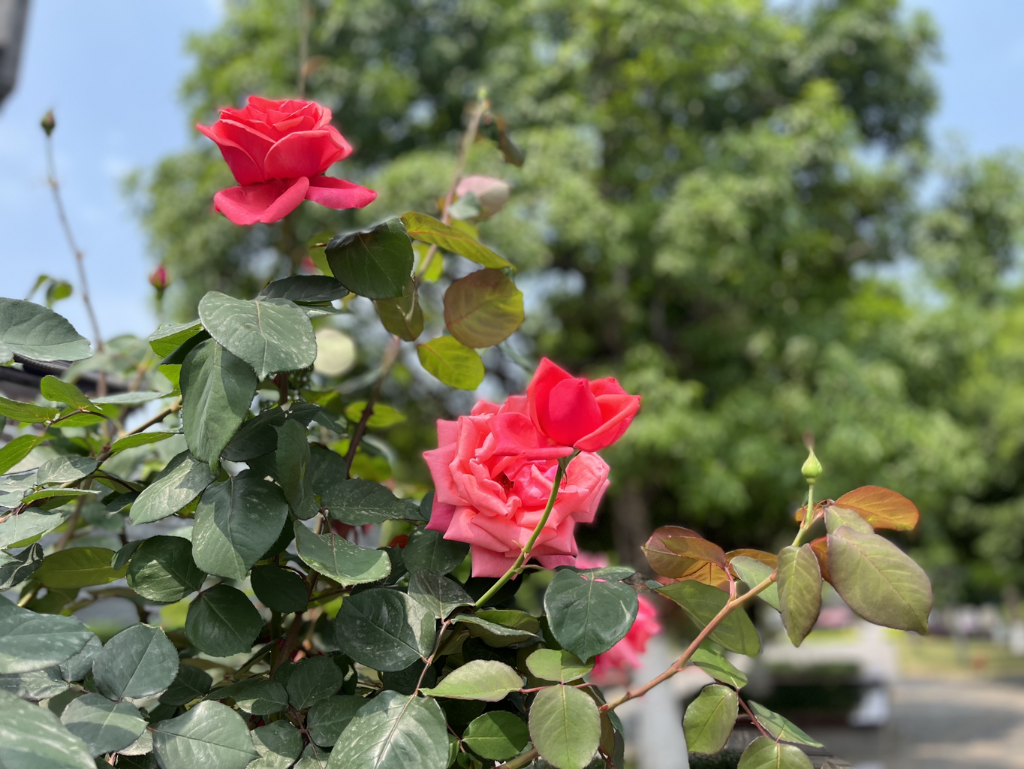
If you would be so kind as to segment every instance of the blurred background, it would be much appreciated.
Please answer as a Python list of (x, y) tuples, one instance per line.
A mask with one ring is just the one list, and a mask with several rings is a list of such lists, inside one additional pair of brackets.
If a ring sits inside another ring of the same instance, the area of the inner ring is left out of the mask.
[[(863, 769), (1024, 766), (1024, 636), (1019, 597), (1024, 578), (1024, 310), (1020, 250), (1024, 228), (1024, 5), (1014, 0), (850, 0), (779, 2), (741, 0), (179, 0), (173, 4), (54, 0), (0, 0), (0, 103), (0, 225), (5, 296), (26, 297), (41, 274), (76, 285), (74, 260), (63, 239), (48, 188), (41, 115), (54, 109), (56, 162), (68, 212), (83, 251), (102, 334), (146, 336), (161, 322), (191, 320), (199, 297), (211, 288), (247, 296), (287, 269), (280, 226), (236, 227), (212, 211), (212, 193), (234, 183), (216, 148), (192, 128), (249, 95), (295, 96), (303, 61), (306, 96), (327, 105), (357, 152), (333, 173), (379, 191), (378, 202), (357, 214), (304, 205), (289, 237), (301, 243), (413, 209), (434, 213), (451, 177), (465, 106), (483, 85), (527, 160), (521, 168), (505, 164), (488, 142), (472, 152), (468, 172), (501, 177), (513, 187), (507, 208), (481, 226), (482, 239), (521, 268), (518, 283), (527, 295), (527, 323), (509, 347), (489, 351), (483, 396), (521, 389), (528, 375), (518, 361), (549, 355), (576, 372), (615, 376), (645, 400), (633, 428), (608, 454), (614, 481), (596, 527), (580, 534), (581, 544), (646, 569), (640, 546), (656, 526), (682, 523), (727, 548), (784, 546), (802, 493), (803, 434), (812, 433), (826, 471), (818, 492), (832, 498), (867, 482), (894, 488), (919, 504), (922, 526), (898, 540), (928, 571), (937, 592), (932, 636), (921, 638), (867, 628), (840, 610), (827, 614), (801, 654), (775, 643), (755, 676), (762, 702), (828, 734), (835, 753)], [(418, 452), (434, 445), (433, 419), (467, 411), (474, 398), (424, 383), (412, 355), (384, 398), (409, 416), (387, 432), (395, 478), (414, 484), (428, 480)], [(677, 709), (701, 684), (682, 675), (677, 686), (640, 702), (631, 715), (638, 767), (686, 767)], [(369, 330), (372, 308), (357, 303), (338, 324), (357, 344), (350, 376), (374, 370), (384, 338)], [(675, 657), (676, 633), (652, 641), (641, 679)], [(76, 293), (54, 307), (84, 332), (89, 326)], [(146, 277), (162, 263), (172, 283), (159, 302)]]

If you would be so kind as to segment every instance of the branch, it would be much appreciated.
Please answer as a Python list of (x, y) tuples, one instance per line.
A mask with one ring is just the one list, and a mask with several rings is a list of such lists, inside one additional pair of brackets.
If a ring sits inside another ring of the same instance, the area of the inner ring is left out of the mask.
[(368, 422), (372, 415), (374, 406), (380, 396), (384, 381), (397, 359), (402, 339), (394, 335), (389, 342), (383, 356), (379, 373), (366, 405), (363, 410), (360, 420), (351, 438), (349, 448), (345, 457), (346, 469), (346, 478), (351, 476), (351, 469), (359, 444), (364, 436)]

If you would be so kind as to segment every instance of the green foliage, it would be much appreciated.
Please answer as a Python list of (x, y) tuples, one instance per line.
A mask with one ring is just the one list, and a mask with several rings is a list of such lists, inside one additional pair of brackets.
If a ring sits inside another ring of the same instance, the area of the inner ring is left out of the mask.
[(544, 604), (552, 632), (559, 644), (582, 660), (588, 660), (597, 654), (608, 650), (627, 633), (638, 613), (638, 600), (633, 589), (620, 583), (587, 578), (570, 570), (564, 570), (557, 573), (545, 593)]
[(684, 715), (683, 725), (687, 747), (690, 752), (706, 754), (715, 754), (723, 749), (731, 733), (738, 714), (739, 704), (737, 693), (728, 687), (717, 684), (713, 684), (704, 688), (696, 699), (688, 705)]

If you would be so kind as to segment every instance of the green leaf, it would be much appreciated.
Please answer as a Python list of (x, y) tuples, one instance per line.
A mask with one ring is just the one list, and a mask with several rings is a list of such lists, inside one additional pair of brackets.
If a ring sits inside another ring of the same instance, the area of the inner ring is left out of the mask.
[(260, 755), (258, 760), (248, 765), (247, 769), (289, 769), (302, 753), (304, 739), (298, 729), (286, 720), (280, 720), (252, 730), (251, 735), (255, 748)]
[[(760, 584), (775, 571), (772, 567), (756, 559), (744, 556), (734, 557), (730, 562), (741, 580), (750, 589)], [(781, 610), (777, 583), (774, 583), (757, 595), (776, 610)]]
[(551, 649), (538, 649), (527, 658), (526, 665), (532, 674), (541, 679), (566, 684), (580, 679), (592, 670), (594, 664), (583, 662), (575, 655), (568, 651)]
[(820, 612), (822, 599), (822, 581), (817, 557), (808, 544), (798, 547), (786, 547), (779, 553), (778, 570), (778, 588), (783, 622), (791, 642), (798, 647), (813, 628)]
[(858, 532), (868, 534), (873, 533), (872, 525), (854, 511), (833, 505), (826, 509), (825, 519), (827, 530), (829, 534), (834, 533), (840, 526), (847, 526)]
[(401, 296), (378, 300), (374, 302), (377, 313), (385, 329), (405, 341), (412, 342), (422, 334), (424, 327), (424, 316), (418, 297), (416, 284), (411, 278), (405, 282)]
[(444, 539), (442, 533), (419, 528), (412, 533), (403, 552), (403, 561), (410, 572), (426, 569), (445, 574), (453, 570), (463, 562), (470, 549), (466, 543)]
[(280, 613), (291, 613), (305, 611), (308, 604), (308, 591), (305, 581), (293, 571), (270, 565), (255, 566), (251, 572), (251, 584), (257, 599), (269, 608)]
[(244, 462), (274, 452), (277, 447), (278, 434), (276, 428), (285, 423), (289, 412), (281, 407), (274, 407), (259, 414), (245, 422), (222, 453), (223, 458), (231, 461)]
[(40, 566), (43, 556), (43, 550), (41, 544), (34, 543), (15, 556), (0, 551), (0, 591), (6, 591), (28, 579)]
[(401, 221), (392, 219), (366, 231), (357, 232), (333, 238), (326, 247), (327, 260), (336, 279), (353, 293), (375, 300), (385, 299), (401, 296), (403, 289), (411, 274), (414, 258), (411, 242)]
[(17, 607), (8, 602), (0, 605), (0, 674), (26, 673), (62, 663), (82, 650), (95, 635), (76, 618), (47, 614), (40, 614)]
[(36, 446), (44, 440), (44, 436), (22, 435), (12, 440), (0, 449), (0, 474), (6, 473), (13, 467), (27, 457)]
[(77, 588), (105, 584), (125, 577), (127, 566), (117, 569), (111, 568), (110, 564), (115, 551), (104, 548), (77, 547), (58, 551), (44, 558), (35, 576), (47, 588)]
[(327, 765), (327, 769), (443, 769), (448, 765), (448, 743), (445, 716), (436, 701), (402, 695), (393, 691), (384, 691), (361, 707), (338, 739)]
[(186, 342), (204, 330), (200, 321), (196, 320), (191, 322), (161, 326), (147, 339), (152, 349), (159, 357), (164, 358), (171, 354)]
[(821, 748), (825, 746), (821, 743), (815, 740), (790, 721), (782, 716), (769, 710), (756, 702), (748, 701), (747, 704), (760, 724), (774, 739)]
[(429, 611), (406, 594), (384, 588), (374, 588), (351, 595), (345, 599), (336, 620), (336, 641), (343, 652), (356, 661), (380, 671), (401, 671), (418, 659), (425, 659), (432, 651), (435, 638), (435, 619)]
[[(355, 526), (378, 523), (388, 520), (403, 519), (418, 517), (407, 502), (397, 499), (390, 490), (378, 483), (361, 479), (344, 480), (344, 476), (338, 477), (321, 471), (320, 478), (314, 481), (315, 487), (321, 495), (321, 504), (329, 510), (330, 517), (340, 522)], [(334, 452), (317, 452), (321, 455)], [(327, 484), (321, 486), (321, 479)]]
[(344, 682), (344, 674), (331, 657), (319, 656), (299, 661), (292, 670), (287, 681), (288, 700), (291, 706), (297, 710), (306, 710), (315, 704), (332, 696), (339, 690)]
[(470, 274), (452, 283), (444, 295), (444, 318), (448, 330), (455, 339), (468, 347), (481, 348), (499, 344), (506, 339), (520, 327), (525, 317), (522, 293), (502, 271), (493, 269), (484, 269)]
[[(495, 621), (484, 616), (465, 614), (458, 615), (453, 619), (454, 623), (470, 625), (469, 631), (471, 636), (483, 640), (487, 645), (497, 648), (502, 648), (518, 643), (538, 638), (539, 623), (536, 619), (524, 612), (500, 611), (478, 612), (478, 615), (483, 615), (487, 614), (508, 620), (504, 615), (514, 615), (510, 626)], [(524, 622), (529, 626), (524, 628), (514, 626)]]
[(914, 561), (891, 542), (873, 533), (860, 533), (844, 525), (828, 536), (828, 568), (832, 583), (845, 602), (860, 616), (872, 623), (903, 630), (913, 630), (923, 634), (928, 633), (928, 619), (932, 604), (932, 590), (927, 575)]
[(42, 500), (52, 500), (57, 498), (61, 498), (65, 500), (76, 497), (85, 496), (93, 496), (103, 493), (99, 490), (94, 490), (71, 488), (52, 488), (41, 490), (28, 495), (21, 502), (28, 504)]
[(91, 399), (96, 406), (104, 405), (133, 406), (137, 406), (162, 398), (170, 397), (175, 393), (149, 390), (135, 390), (99, 397), (95, 397)]
[(472, 721), (466, 728), (463, 734), (463, 743), (475, 753), (485, 759), (503, 761), (516, 756), (525, 749), (530, 740), (529, 729), (523, 720), (510, 712), (500, 711), (487, 712)]
[(319, 512), (319, 505), (312, 487), (311, 455), (306, 428), (296, 420), (286, 420), (277, 430), (278, 434), (275, 458), (277, 470), (277, 477), (289, 506), (297, 517), (304, 520), (311, 518)]
[(40, 423), (55, 419), (61, 411), (52, 407), (42, 406), (32, 403), (24, 403), (0, 397), (0, 416), (6, 417), (25, 424), (33, 424)]
[[(716, 588), (694, 581), (687, 580), (662, 587), (656, 591), (676, 602), (699, 628), (704, 628), (724, 608), (729, 598), (728, 594)], [(739, 607), (731, 612), (711, 634), (710, 638), (730, 651), (752, 656), (759, 654), (761, 646), (759, 637), (753, 624), (743, 608)]]
[(739, 707), (737, 693), (728, 687), (718, 684), (712, 684), (704, 688), (696, 699), (686, 708), (683, 725), (688, 750), (693, 753), (714, 754), (723, 749), (735, 725)]
[(73, 384), (62, 380), (51, 375), (46, 375), (40, 382), (40, 392), (46, 400), (63, 403), (70, 407), (90, 411), (98, 411), (97, 407)]
[(199, 314), (204, 326), (216, 342), (252, 367), (260, 380), (275, 372), (299, 370), (311, 366), (316, 358), (316, 341), (311, 323), (305, 312), (292, 302), (285, 299), (270, 299), (240, 300), (215, 291), (207, 293), (199, 303)]
[(70, 483), (84, 478), (96, 470), (99, 462), (91, 458), (71, 455), (73, 456), (59, 456), (47, 461), (38, 469), (35, 482), (37, 485)]
[(70, 323), (60, 315), (50, 310), (26, 301), (0, 297), (0, 343), (11, 353), (40, 361), (76, 361), (88, 358), (92, 355), (89, 341), (77, 333)]
[(202, 669), (190, 664), (181, 664), (176, 677), (167, 690), (160, 696), (159, 703), (174, 706), (183, 706), (193, 701), (204, 697), (210, 692), (213, 682), (212, 677)]
[(110, 448), (111, 456), (118, 454), (126, 450), (156, 443), (173, 437), (180, 433), (164, 432), (154, 432), (150, 433), (143, 433), (127, 436), (114, 442)]
[(213, 485), (204, 492), (195, 513), (195, 524), (192, 535), (193, 555), (197, 566), (206, 573), (237, 580), (244, 579), (252, 567), (278, 538), (288, 516), (288, 506), (280, 488), (270, 482), (254, 476), (249, 475), (242, 477), (229, 477), (227, 481)]
[(216, 689), (210, 694), (209, 698), (216, 700), (232, 699), (240, 710), (255, 716), (264, 716), (284, 711), (288, 706), (288, 695), (284, 685), (277, 681), (259, 678), (250, 678), (228, 686)]
[(322, 700), (313, 705), (307, 714), (306, 722), (310, 738), (315, 744), (327, 748), (334, 747), (341, 733), (348, 725), (359, 709), (368, 701), (364, 698), (352, 695), (341, 695)]
[(133, 590), (145, 599), (161, 603), (173, 603), (183, 599), (202, 586), (205, 575), (196, 565), (192, 555), (192, 543), (182, 537), (170, 536), (154, 536), (144, 541), (131, 558), (126, 576), (128, 584)]
[(95, 769), (96, 765), (85, 743), (66, 729), (54, 714), (47, 709), (24, 701), (7, 692), (0, 692), (0, 710), (5, 715), (0, 722), (0, 766), (16, 769)]
[(599, 712), (595, 701), (585, 693), (572, 687), (554, 686), (538, 692), (529, 712), (529, 732), (535, 746), (542, 757), (559, 769), (584, 769), (590, 762), (598, 747), (601, 729)]
[[(394, 408), (385, 404), (376, 403), (372, 413), (367, 422), (367, 428), (387, 428), (406, 421), (406, 416)], [(361, 419), (364, 410), (368, 403), (364, 400), (352, 402), (345, 408), (345, 417), (353, 423), (358, 423)]]
[(145, 730), (146, 722), (137, 708), (128, 702), (113, 702), (100, 695), (90, 693), (76, 699), (70, 703), (61, 715), (61, 722), (70, 732), (84, 741), (91, 755), (98, 756), (120, 750), (127, 747), (137, 740)]
[(717, 681), (728, 684), (738, 689), (746, 686), (748, 680), (746, 675), (719, 653), (705, 648), (698, 648), (691, 657), (691, 662)]
[(320, 749), (314, 744), (307, 744), (304, 749), (300, 758), (291, 769), (325, 769), (329, 756), (328, 751)]
[(522, 689), (523, 683), (520, 674), (508, 665), (494, 660), (473, 660), (449, 673), (436, 687), (421, 689), (422, 693), (429, 696), (466, 700), (478, 700), (488, 702), (497, 702), (503, 699), (510, 693)]
[(606, 651), (625, 636), (637, 616), (639, 606), (635, 589), (618, 582), (605, 582), (584, 578), (572, 570), (562, 570), (557, 573), (545, 592), (544, 605), (551, 631), (560, 645), (585, 660)]
[(813, 765), (807, 756), (797, 747), (790, 745), (784, 745), (762, 736), (753, 741), (746, 749), (739, 760), (738, 769), (813, 769)]
[(70, 510), (38, 511), (34, 509), (28, 509), (17, 515), (11, 514), (0, 525), (0, 547), (6, 548), (14, 544), (51, 531), (64, 523), (71, 514)]
[(283, 299), (298, 303), (318, 304), (331, 302), (345, 297), (350, 292), (335, 279), (329, 276), (305, 275), (296, 275), (274, 281), (270, 283), (259, 292), (259, 298), (264, 299)]
[(441, 336), (417, 347), (417, 353), (421, 364), (425, 370), (446, 385), (459, 389), (474, 390), (482, 383), (485, 373), (483, 362), (478, 353), (450, 336)]
[(126, 698), (136, 699), (154, 695), (167, 689), (176, 678), (179, 667), (177, 651), (160, 628), (137, 624), (113, 636), (104, 646), (93, 662), (93, 675), (99, 692), (110, 699), (117, 700)]
[(186, 619), (185, 633), (188, 638), (199, 650), (212, 656), (222, 657), (250, 651), (263, 625), (263, 619), (244, 593), (228, 585), (220, 584), (200, 593), (189, 606)]
[(215, 480), (216, 475), (207, 464), (198, 461), (186, 450), (175, 456), (142, 492), (133, 504), (130, 513), (130, 518), (133, 524), (151, 523), (169, 516), (185, 508)]
[(410, 237), (416, 240), (440, 247), (447, 251), (461, 255), (484, 267), (498, 269), (511, 268), (512, 264), (485, 246), (481, 244), (465, 232), (444, 224), (430, 216), (413, 212), (402, 215), (402, 220)]
[(320, 535), (315, 534), (300, 522), (295, 522), (296, 548), (301, 559), (313, 569), (345, 586), (374, 582), (386, 578), (390, 572), (390, 561), (385, 551), (360, 547), (347, 541), (345, 538), (331, 533)]
[(446, 617), (459, 606), (472, 606), (474, 601), (460, 584), (447, 578), (438, 571), (421, 569), (412, 573), (408, 588), (408, 595), (432, 612), (436, 618), (442, 619)]
[(259, 756), (255, 749), (247, 727), (239, 715), (226, 706), (215, 702), (202, 702), (181, 716), (155, 724), (153, 728), (154, 753), (163, 769), (195, 769), (199, 767), (222, 769), (242, 769)]
[(187, 355), (182, 366), (180, 385), (183, 399), (182, 422), (187, 445), (195, 458), (215, 468), (219, 462), (220, 456), (248, 414), (259, 381), (248, 364), (228, 351), (214, 340), (205, 340)]
[(92, 671), (93, 663), (102, 651), (102, 644), (97, 636), (92, 635), (84, 647), (78, 652), (58, 665), (63, 680), (70, 682), (83, 681)]

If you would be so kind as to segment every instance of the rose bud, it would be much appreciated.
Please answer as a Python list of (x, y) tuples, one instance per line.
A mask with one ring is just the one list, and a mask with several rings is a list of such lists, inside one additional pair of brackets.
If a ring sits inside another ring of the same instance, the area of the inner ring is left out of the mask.
[(499, 179), (483, 176), (469, 176), (462, 179), (456, 188), (456, 193), (460, 198), (472, 192), (479, 202), (480, 213), (476, 218), (484, 220), (489, 218), (501, 210), (509, 199), (510, 188), (507, 183)]
[(165, 266), (161, 263), (149, 276), (149, 283), (160, 292), (163, 292), (168, 286), (170, 281), (169, 280)]
[(53, 111), (49, 110), (43, 117), (40, 124), (47, 136), (50, 136), (55, 128), (55, 119)]

